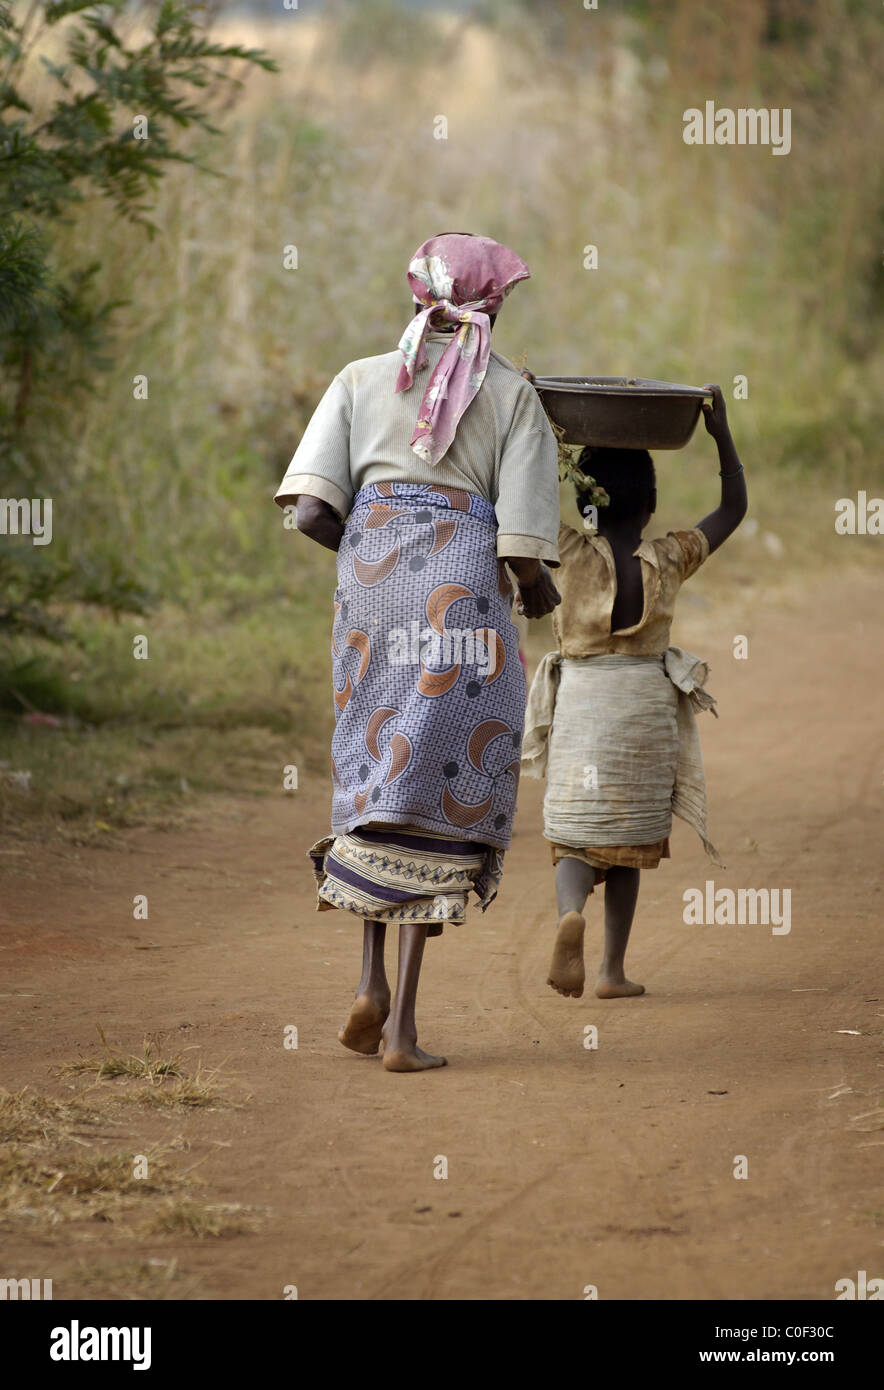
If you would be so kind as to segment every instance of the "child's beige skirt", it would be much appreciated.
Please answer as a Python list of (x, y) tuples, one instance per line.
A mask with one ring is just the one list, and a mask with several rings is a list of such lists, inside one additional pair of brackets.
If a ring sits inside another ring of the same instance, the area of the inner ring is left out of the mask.
[(545, 771), (544, 836), (551, 844), (554, 863), (568, 855), (583, 859), (601, 872), (616, 865), (643, 868), (656, 867), (668, 854), (673, 811), (693, 824), (712, 858), (721, 863), (706, 836), (705, 783), (694, 716), (695, 708), (711, 708), (714, 703), (701, 687), (708, 671), (704, 663), (675, 647), (656, 657), (609, 653), (575, 660), (551, 653), (538, 668), (529, 699), (523, 762), (529, 774)]
[(666, 674), (662, 658), (612, 654), (578, 660), (563, 659), (549, 744), (546, 793), (544, 801), (544, 836), (560, 848), (597, 849), (647, 848), (652, 851), (669, 837), (672, 823), (672, 798), (678, 760), (677, 690)]

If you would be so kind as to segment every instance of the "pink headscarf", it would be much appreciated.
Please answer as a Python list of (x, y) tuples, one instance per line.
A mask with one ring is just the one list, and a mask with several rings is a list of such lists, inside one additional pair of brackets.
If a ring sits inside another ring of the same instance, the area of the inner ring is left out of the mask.
[(492, 239), (464, 234), (442, 234), (427, 240), (414, 254), (406, 274), (415, 298), (425, 306), (410, 323), (398, 345), (403, 358), (395, 389), (396, 393), (411, 388), (416, 372), (427, 365), (426, 334), (441, 323), (461, 323), (429, 378), (410, 447), (423, 460), (435, 466), (451, 444), (461, 417), (483, 384), (490, 353), (490, 313), (495, 313), (516, 283), (531, 276), (528, 267), (513, 251)]

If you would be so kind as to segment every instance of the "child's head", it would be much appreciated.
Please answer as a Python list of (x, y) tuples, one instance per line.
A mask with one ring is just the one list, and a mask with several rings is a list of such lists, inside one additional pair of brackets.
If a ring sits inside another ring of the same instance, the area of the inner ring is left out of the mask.
[[(654, 465), (650, 455), (646, 450), (586, 446), (581, 452), (578, 461), (579, 470), (592, 477), (598, 486), (604, 488), (610, 500), (608, 505), (598, 507), (600, 520), (621, 521), (634, 519), (645, 525), (656, 509), (657, 494)], [(582, 516), (591, 502), (591, 496), (577, 488), (577, 504)]]

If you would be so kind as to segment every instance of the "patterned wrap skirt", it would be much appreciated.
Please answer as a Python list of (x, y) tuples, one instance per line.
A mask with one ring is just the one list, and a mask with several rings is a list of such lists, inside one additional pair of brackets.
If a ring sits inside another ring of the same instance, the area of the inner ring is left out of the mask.
[(509, 845), (518, 784), (526, 692), (516, 629), (511, 619), (512, 587), (497, 554), (494, 508), (484, 498), (452, 487), (388, 482), (364, 487), (355, 498), (339, 550), (332, 639), (333, 691), (336, 725), (332, 743), (332, 833), (309, 850), (317, 878), (319, 907), (337, 907), (376, 921), (428, 922), (436, 935), (445, 921), (463, 922), (468, 891), (475, 891), (483, 910), (494, 898), (502, 872), (503, 853)]

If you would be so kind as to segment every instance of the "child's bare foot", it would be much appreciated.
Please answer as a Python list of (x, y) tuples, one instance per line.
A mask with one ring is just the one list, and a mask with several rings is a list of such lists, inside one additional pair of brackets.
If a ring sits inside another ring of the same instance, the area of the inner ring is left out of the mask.
[(609, 999), (642, 995), (646, 991), (644, 986), (627, 979), (621, 970), (618, 974), (599, 971), (595, 992), (596, 996), (601, 999)]
[(447, 1065), (446, 1057), (429, 1054), (417, 1046), (416, 1039), (401, 1035), (394, 1037), (390, 1029), (384, 1027), (383, 1036), (384, 1043), (383, 1064), (385, 1069), (396, 1072), (410, 1072), (436, 1068)]
[(578, 998), (582, 996), (584, 990), (585, 974), (583, 947), (585, 927), (585, 920), (578, 912), (572, 911), (564, 914), (559, 923), (547, 983), (555, 990), (564, 996)]
[(338, 1040), (349, 1049), (365, 1055), (372, 1055), (378, 1052), (382, 1036), (382, 1029), (389, 1013), (390, 1001), (389, 996), (376, 998), (366, 994), (357, 995), (348, 1017), (338, 1034)]
[(385, 1047), (383, 1058), (383, 1065), (385, 1069), (396, 1072), (410, 1072), (438, 1068), (447, 1065), (447, 1059), (442, 1056), (429, 1054), (415, 1045), (410, 1049), (402, 1048), (389, 1050)]

